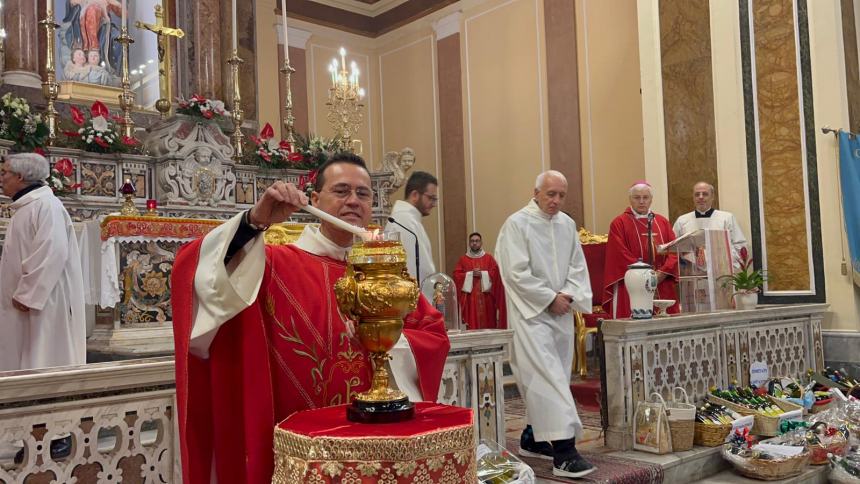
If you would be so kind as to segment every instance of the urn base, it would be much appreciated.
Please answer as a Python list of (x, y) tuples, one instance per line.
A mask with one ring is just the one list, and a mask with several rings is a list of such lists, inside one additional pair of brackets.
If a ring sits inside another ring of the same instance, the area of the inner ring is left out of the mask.
[(357, 399), (353, 401), (352, 405), (347, 407), (347, 420), (358, 423), (393, 423), (411, 420), (414, 416), (414, 404), (405, 397), (401, 399), (390, 401), (362, 401)]

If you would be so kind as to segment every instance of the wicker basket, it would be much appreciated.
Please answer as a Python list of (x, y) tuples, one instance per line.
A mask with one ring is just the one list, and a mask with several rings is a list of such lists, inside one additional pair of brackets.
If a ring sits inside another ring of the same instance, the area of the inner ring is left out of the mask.
[[(680, 387), (675, 387), (672, 394), (673, 400), (666, 402), (667, 412), (672, 440), (673, 452), (686, 451), (692, 449), (694, 443), (696, 406), (689, 403), (689, 399), (685, 390)], [(679, 390), (683, 397), (683, 400), (676, 400), (675, 397)]]
[(848, 391), (851, 387), (834, 381), (828, 378), (819, 372), (816, 372), (811, 374), (811, 379), (824, 386), (828, 388), (837, 388), (844, 393)]
[(728, 446), (724, 446), (722, 454), (725, 460), (731, 463), (740, 474), (751, 478), (768, 481), (779, 480), (798, 475), (804, 472), (808, 464), (810, 454), (807, 450), (796, 456), (779, 460), (748, 459), (732, 454), (726, 450)]
[(730, 424), (706, 424), (698, 422), (695, 422), (694, 429), (694, 441), (695, 445), (710, 447), (716, 447), (722, 445), (734, 426)]
[[(754, 415), (755, 419), (755, 423), (751, 432), (753, 435), (768, 436), (775, 436), (779, 434), (779, 416), (768, 416), (761, 413), (718, 397), (710, 393), (706, 398), (711, 402), (725, 406), (742, 415)], [(797, 410), (803, 410), (803, 407), (784, 400), (767, 395), (764, 396), (785, 412)]]
[(809, 413), (814, 414), (822, 412), (827, 410), (831, 408), (834, 401), (834, 397), (831, 398), (815, 402), (812, 407), (809, 411)]

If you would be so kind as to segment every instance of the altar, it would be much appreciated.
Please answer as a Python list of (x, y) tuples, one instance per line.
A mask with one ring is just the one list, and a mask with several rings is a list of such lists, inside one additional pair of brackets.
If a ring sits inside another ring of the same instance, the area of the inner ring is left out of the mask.
[(625, 450), (632, 448), (632, 427), (636, 403), (656, 392), (669, 399), (675, 386), (683, 387), (693, 403), (701, 400), (712, 386), (724, 388), (735, 380), (742, 385), (749, 385), (751, 364), (757, 362), (766, 363), (772, 376), (800, 378), (809, 368), (819, 371), (824, 368), (821, 322), (828, 307), (827, 303), (762, 307), (754, 310), (735, 310), (657, 318), (649, 320), (603, 320), (601, 327), (605, 361), (602, 370), (603, 406), (606, 410), (606, 445), (611, 448)]

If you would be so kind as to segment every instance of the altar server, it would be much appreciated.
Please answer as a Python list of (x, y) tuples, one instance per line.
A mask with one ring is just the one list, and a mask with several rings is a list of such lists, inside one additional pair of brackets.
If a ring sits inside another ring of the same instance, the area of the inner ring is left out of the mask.
[[(391, 219), (385, 227), (385, 232), (399, 232), (401, 242), (406, 250), (407, 258), (407, 268), (410, 274), (417, 279), (419, 286), (429, 276), (436, 272), (432, 251), (432, 245), (422, 223), (422, 218), (429, 216), (438, 203), (438, 181), (433, 175), (422, 171), (416, 171), (409, 177), (404, 190), (405, 199), (396, 201), (391, 212)], [(415, 249), (416, 239), (418, 247), (417, 254)]]
[(80, 253), (71, 219), (63, 204), (43, 182), (49, 176), (49, 163), (43, 156), (33, 153), (7, 155), (0, 169), (0, 180), (4, 194), (12, 198), (10, 208), (13, 212), (7, 231), (0, 266), (0, 358), (0, 370), (15, 370), (81, 364), (86, 363), (86, 330)]
[(526, 404), (528, 425), (521, 436), (521, 455), (553, 459), (553, 475), (566, 477), (582, 477), (594, 471), (595, 467), (578, 453), (575, 447), (575, 438), (582, 436), (583, 428), (569, 387), (573, 352), (573, 335), (572, 311), (591, 313), (592, 295), (586, 263), (580, 244), (575, 221), (560, 211), (569, 186), (563, 174), (550, 170), (539, 175), (536, 180), (533, 199), (523, 208), (509, 217), (501, 229), (496, 246), (496, 256), (505, 286), (509, 325), (514, 331), (511, 366), (521, 394)]
[[(319, 227), (307, 226), (294, 246), (265, 246), (263, 234), (268, 225), (284, 221), (309, 200), (294, 185), (278, 182), (269, 187), (252, 209), (240, 213), (199, 240), (186, 245), (177, 256), (173, 272), (172, 298), (176, 349), (177, 394), (183, 481), (190, 484), (270, 482), (273, 471), (273, 429), (277, 423), (296, 411), (350, 403), (354, 394), (370, 389), (371, 367), (366, 350), (352, 339), (351, 325), (339, 312), (332, 286), (346, 271), (345, 259), (354, 238), (352, 233), (324, 220)], [(442, 316), (421, 296), (415, 311), (405, 316), (403, 334), (390, 366), (398, 386), (413, 400), (436, 400), (449, 344)], [(351, 224), (363, 227), (370, 221), (373, 196), (370, 177), (361, 157), (345, 153), (336, 155), (320, 167), (311, 198), (315, 207)]]
[(498, 266), (492, 255), (486, 253), (482, 248), (482, 237), (480, 233), (475, 232), (469, 235), (469, 251), (459, 259), (454, 271), (453, 276), (457, 287), (462, 319), (469, 329), (506, 329), (507, 323), (504, 289)]
[[(610, 224), (604, 269), (603, 308), (614, 318), (629, 318), (631, 314), (629, 295), (624, 284), (624, 277), (629, 265), (641, 260), (646, 263), (652, 263), (657, 274), (658, 284), (654, 295), (654, 299), (671, 299), (677, 302), (666, 311), (669, 313), (679, 313), (679, 305), (675, 287), (678, 269), (677, 255), (672, 253), (659, 253), (656, 248), (675, 239), (675, 235), (667, 219), (661, 215), (655, 213), (650, 209), (653, 199), (652, 186), (645, 181), (637, 181), (630, 187), (628, 192), (630, 205), (623, 213), (615, 218)], [(649, 219), (653, 220), (650, 242), (647, 228)]]
[(695, 210), (680, 216), (676, 221), (673, 227), (676, 236), (680, 237), (685, 234), (700, 229), (724, 229), (728, 231), (732, 248), (732, 259), (735, 267), (739, 267), (739, 250), (747, 245), (747, 241), (743, 232), (735, 217), (732, 213), (715, 209), (713, 205), (715, 192), (714, 186), (701, 180), (693, 186), (693, 198)]

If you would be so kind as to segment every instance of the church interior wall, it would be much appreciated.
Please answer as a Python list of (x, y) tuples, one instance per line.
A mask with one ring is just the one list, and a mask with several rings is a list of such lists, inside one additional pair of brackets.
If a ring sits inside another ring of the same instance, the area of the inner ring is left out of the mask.
[[(279, 69), (283, 64), (283, 44), (282, 36), (276, 28), (279, 18), (273, 17), (276, 6), (276, 0), (255, 0), (254, 7), (257, 14), (255, 18), (255, 37), (259, 46), (273, 46), (273, 47), (257, 49), (255, 71), (257, 89), (260, 94), (257, 98), (257, 108), (260, 124), (270, 123), (275, 130), (276, 136), (280, 136), (280, 110), (283, 103), (274, 100), (280, 101), (280, 86), (283, 82)], [(301, 76), (295, 75), (294, 79)]]

